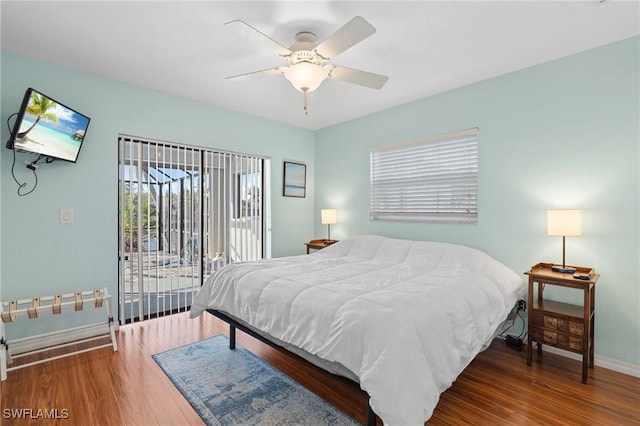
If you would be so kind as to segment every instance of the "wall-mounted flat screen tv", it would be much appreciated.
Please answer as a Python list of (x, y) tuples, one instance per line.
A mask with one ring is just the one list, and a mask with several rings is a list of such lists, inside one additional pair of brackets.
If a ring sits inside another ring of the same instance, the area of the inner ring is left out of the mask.
[(43, 94), (30, 87), (26, 92), (9, 140), (6, 147), (12, 149), (39, 154), (43, 157), (54, 159), (59, 159), (71, 162), (76, 162), (90, 122), (90, 118)]

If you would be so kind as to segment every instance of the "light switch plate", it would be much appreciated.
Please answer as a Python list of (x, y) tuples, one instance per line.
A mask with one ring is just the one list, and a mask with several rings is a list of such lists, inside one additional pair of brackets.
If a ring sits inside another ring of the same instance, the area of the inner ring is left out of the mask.
[(60, 225), (61, 224), (71, 224), (73, 223), (74, 215), (73, 209), (72, 209), (66, 208), (68, 209), (60, 209), (59, 218)]

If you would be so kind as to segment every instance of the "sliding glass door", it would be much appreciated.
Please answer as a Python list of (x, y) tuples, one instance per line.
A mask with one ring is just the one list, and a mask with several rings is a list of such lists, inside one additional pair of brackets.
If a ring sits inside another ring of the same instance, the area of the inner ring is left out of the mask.
[(119, 136), (119, 316), (121, 324), (188, 310), (195, 295), (204, 281), (212, 272), (228, 263), (262, 258), (265, 244), (265, 170), (269, 160), (260, 157), (173, 144), (125, 136)]

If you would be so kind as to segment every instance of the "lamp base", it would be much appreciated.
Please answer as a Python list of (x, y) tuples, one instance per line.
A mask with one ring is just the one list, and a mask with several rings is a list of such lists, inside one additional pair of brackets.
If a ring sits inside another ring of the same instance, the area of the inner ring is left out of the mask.
[(572, 274), (576, 272), (576, 268), (570, 266), (556, 265), (552, 265), (552, 271), (562, 273), (568, 273)]

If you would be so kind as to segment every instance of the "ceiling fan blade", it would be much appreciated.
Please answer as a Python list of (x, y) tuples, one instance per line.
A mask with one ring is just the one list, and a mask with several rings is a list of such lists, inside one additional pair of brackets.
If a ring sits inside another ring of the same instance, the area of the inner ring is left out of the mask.
[(226, 79), (236, 79), (240, 81), (246, 80), (250, 80), (258, 78), (267, 77), (278, 75), (284, 72), (288, 67), (276, 67), (273, 68), (242, 74), (226, 77)]
[(375, 89), (381, 89), (389, 78), (386, 76), (372, 73), (354, 69), (340, 66), (331, 66), (333, 67), (329, 74), (330, 78), (339, 80)]
[(376, 29), (362, 17), (356, 16), (346, 24), (331, 35), (316, 48), (316, 52), (326, 59), (331, 59), (351, 47), (375, 33)]
[(237, 33), (242, 35), (253, 42), (269, 50), (274, 51), (279, 55), (284, 56), (291, 54), (291, 51), (285, 46), (276, 41), (252, 26), (241, 20), (233, 20), (224, 24), (234, 29)]

